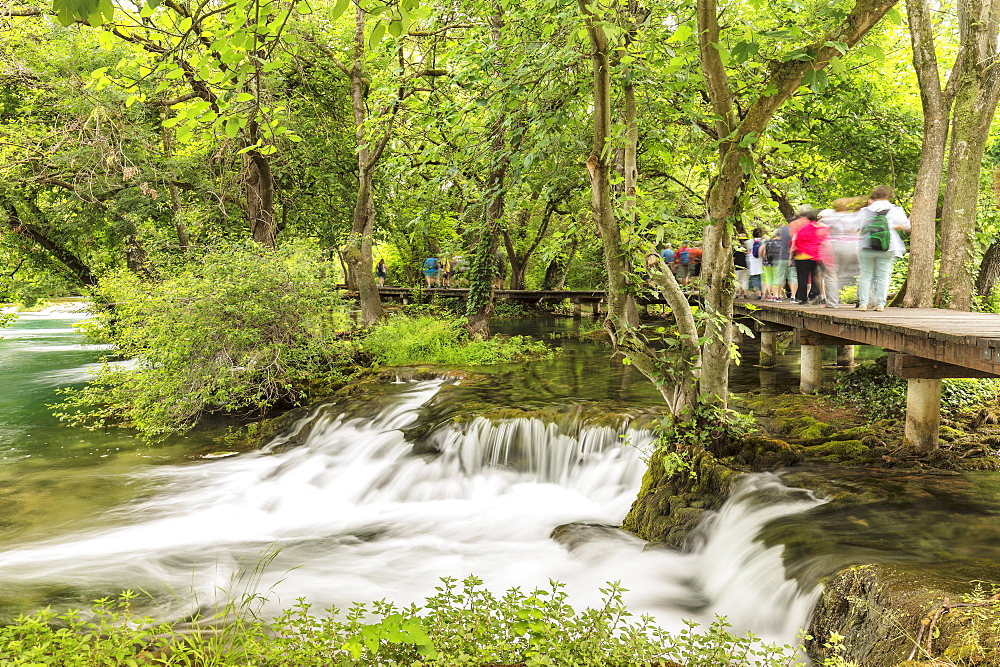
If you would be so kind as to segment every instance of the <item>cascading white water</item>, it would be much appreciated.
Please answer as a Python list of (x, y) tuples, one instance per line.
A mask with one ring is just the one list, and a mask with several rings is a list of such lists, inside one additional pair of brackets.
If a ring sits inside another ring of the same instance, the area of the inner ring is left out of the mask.
[(651, 613), (666, 627), (680, 627), (683, 617), (709, 623), (716, 614), (726, 615), (736, 628), (788, 643), (805, 621), (816, 595), (785, 580), (780, 547), (766, 548), (754, 540), (760, 527), (773, 518), (813, 507), (820, 502), (805, 492), (787, 488), (773, 475), (748, 476), (724, 508), (703, 531), (701, 547), (690, 553), (643, 549), (644, 542), (621, 531), (596, 531), (570, 550), (549, 538), (555, 526), (572, 522), (618, 525), (636, 496), (645, 466), (640, 449), (650, 442), (650, 433), (599, 426), (566, 428), (531, 419), (511, 419), (497, 425), (481, 418), (439, 428), (430, 437), (440, 454), (417, 456), (401, 431), (419, 419), (419, 409), (439, 391), (440, 381), (405, 385), (374, 419), (350, 418), (322, 409), (309, 416), (312, 428), (304, 445), (282, 451), (280, 439), (261, 452), (208, 462), (148, 468), (136, 483), (151, 484), (147, 499), (103, 519), (104, 527), (78, 530), (40, 543), (24, 544), (0, 553), (0, 590), (49, 583), (108, 594), (125, 587), (172, 591), (173, 606), (158, 613), (181, 615), (224, 595), (246, 593), (233, 582), (233, 571), (252, 564), (268, 549), (281, 549), (259, 586), (271, 595), (270, 612), (303, 597), (322, 607), (385, 598), (403, 604), (432, 595), (440, 577), (476, 574), (492, 589), (545, 586), (550, 578), (564, 582), (576, 606), (597, 605), (604, 582), (618, 580), (630, 590), (625, 599), (633, 611)]

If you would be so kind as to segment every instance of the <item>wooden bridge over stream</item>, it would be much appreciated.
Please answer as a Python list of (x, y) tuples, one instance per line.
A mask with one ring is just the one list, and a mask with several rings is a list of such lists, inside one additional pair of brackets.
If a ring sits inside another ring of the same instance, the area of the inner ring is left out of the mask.
[[(760, 366), (774, 366), (777, 337), (780, 332), (793, 331), (801, 353), (800, 390), (810, 394), (821, 388), (822, 346), (837, 346), (839, 365), (853, 366), (854, 346), (860, 344), (881, 347), (889, 353), (888, 371), (908, 381), (905, 439), (922, 451), (938, 447), (940, 425), (941, 381), (945, 378), (1000, 378), (1000, 315), (939, 309), (914, 309), (890, 308), (884, 311), (861, 311), (851, 307), (830, 308), (758, 301), (736, 301), (733, 314), (756, 331), (760, 344)], [(580, 316), (583, 307), (588, 306), (595, 317), (600, 315), (605, 293), (601, 290), (536, 291), (532, 290), (494, 290), (495, 299), (532, 305), (569, 300), (575, 316)], [(421, 288), (383, 287), (378, 289), (382, 300), (428, 300), (438, 297), (467, 298), (468, 288)], [(638, 301), (643, 308), (665, 302), (651, 296)]]
[(1000, 315), (939, 309), (890, 308), (883, 311), (863, 311), (845, 306), (839, 308), (809, 307), (794, 304), (740, 301), (735, 304), (733, 313), (757, 331), (760, 342), (760, 365), (767, 366), (774, 364), (776, 338), (779, 332), (793, 331), (801, 351), (800, 390), (810, 394), (821, 387), (822, 347), (828, 345), (838, 346), (838, 362), (844, 365), (853, 365), (854, 344), (877, 345), (887, 351), (889, 372), (908, 381), (905, 439), (920, 450), (937, 448), (940, 424), (941, 382), (945, 378), (1000, 378)]

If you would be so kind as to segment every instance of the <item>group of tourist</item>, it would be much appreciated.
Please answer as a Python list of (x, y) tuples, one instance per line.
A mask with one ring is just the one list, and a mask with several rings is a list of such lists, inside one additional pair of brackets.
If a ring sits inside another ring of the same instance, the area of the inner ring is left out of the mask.
[[(459, 255), (454, 256), (428, 257), (421, 263), (421, 272), (425, 279), (427, 287), (450, 287), (456, 284), (456, 281), (469, 271), (470, 267), (465, 258)], [(388, 275), (388, 268), (384, 259), (379, 259), (375, 267), (375, 273), (378, 285), (384, 288)]]
[(835, 308), (839, 306), (841, 290), (857, 281), (857, 308), (881, 311), (886, 307), (890, 279), (894, 262), (905, 254), (905, 247), (898, 231), (910, 229), (910, 222), (902, 208), (892, 203), (893, 190), (888, 186), (877, 186), (867, 199), (844, 198), (834, 201), (831, 208), (820, 211), (810, 207), (800, 207), (797, 217), (776, 229), (766, 238), (759, 228), (752, 230), (752, 236), (733, 251), (739, 286), (738, 295), (778, 302), (787, 299), (800, 304), (812, 304)]
[(701, 274), (702, 260), (702, 250), (699, 243), (695, 242), (690, 245), (685, 240), (676, 251), (670, 243), (665, 243), (660, 255), (663, 261), (670, 269), (680, 284), (687, 285), (699, 278)]

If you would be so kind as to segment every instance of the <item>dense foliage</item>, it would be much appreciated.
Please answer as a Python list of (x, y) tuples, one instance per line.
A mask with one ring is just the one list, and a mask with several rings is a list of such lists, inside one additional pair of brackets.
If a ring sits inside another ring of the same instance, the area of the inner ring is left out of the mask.
[(354, 605), (343, 615), (334, 608), (316, 616), (304, 600), (274, 620), (265, 620), (254, 613), (254, 604), (231, 605), (214, 620), (226, 620), (219, 630), (196, 630), (197, 624), (178, 626), (135, 616), (130, 608), (136, 594), (127, 592), (119, 600), (101, 599), (90, 613), (45, 611), (0, 628), (0, 666), (48, 665), (102, 667), (145, 664), (223, 667), (232, 665), (345, 666), (532, 665), (558, 667), (631, 667), (642, 664), (683, 664), (689, 667), (759, 666), (774, 667), (798, 664), (793, 648), (768, 645), (754, 638), (734, 636), (722, 618), (705, 629), (693, 624), (676, 634), (667, 633), (646, 617), (634, 621), (622, 602), (622, 589), (614, 583), (602, 590), (605, 596), (601, 608), (576, 611), (568, 604), (561, 584), (525, 593), (515, 588), (500, 597), (491, 593), (473, 576), (461, 583), (445, 578), (437, 593), (419, 606), (400, 609), (387, 602)]
[(189, 428), (203, 411), (260, 411), (276, 405), (293, 405), (320, 391), (343, 382), (357, 371), (351, 346), (340, 339), (334, 310), (341, 302), (334, 275), (324, 272), (325, 263), (311, 249), (290, 245), (277, 252), (251, 246), (233, 246), (204, 252), (198, 264), (181, 264), (176, 272), (153, 284), (130, 274), (116, 274), (101, 282), (97, 294), (106, 309), (83, 327), (92, 337), (114, 343), (117, 355), (134, 363), (105, 362), (95, 380), (82, 389), (66, 391), (63, 403), (57, 406), (63, 418), (86, 426), (129, 425), (150, 438)]

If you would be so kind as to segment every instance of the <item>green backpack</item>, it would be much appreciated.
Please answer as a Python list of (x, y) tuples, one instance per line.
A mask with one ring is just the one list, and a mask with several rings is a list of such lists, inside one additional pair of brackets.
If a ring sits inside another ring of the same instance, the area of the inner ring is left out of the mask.
[(867, 240), (866, 247), (873, 250), (884, 251), (889, 250), (891, 241), (890, 228), (886, 217), (887, 211), (876, 212), (873, 218), (861, 230), (863, 235)]

